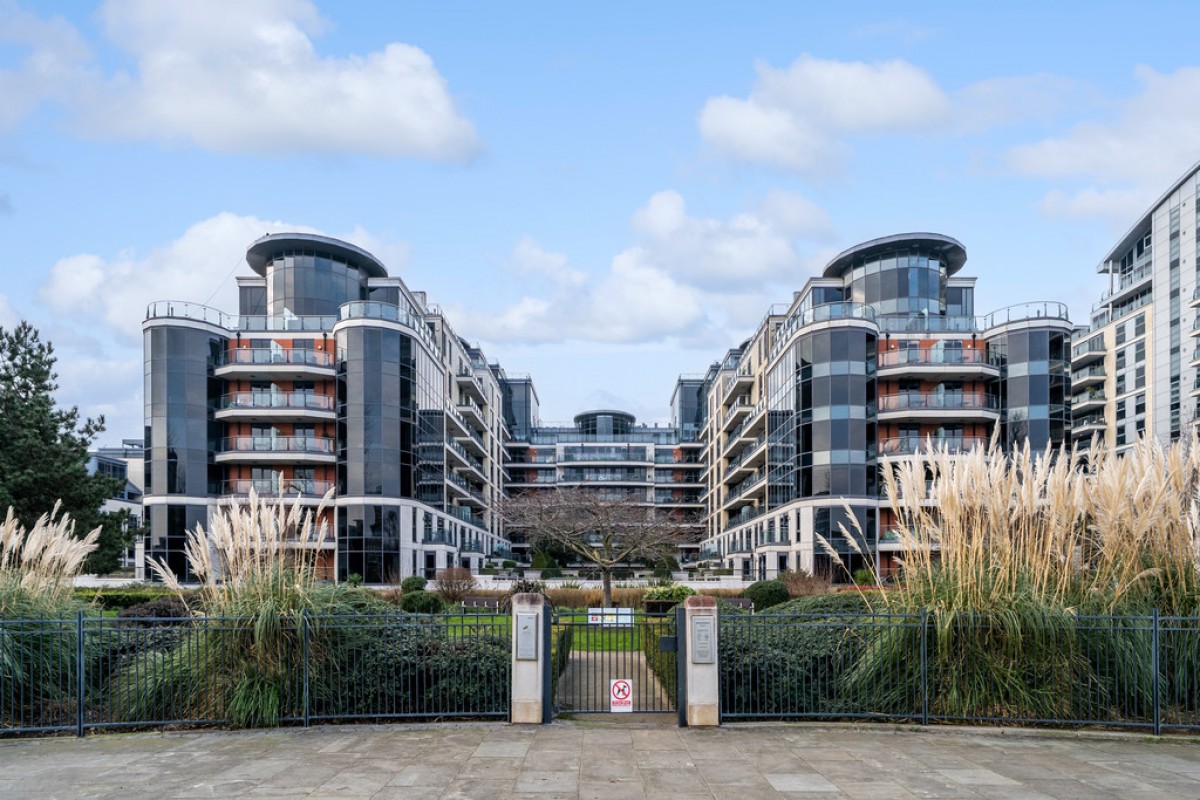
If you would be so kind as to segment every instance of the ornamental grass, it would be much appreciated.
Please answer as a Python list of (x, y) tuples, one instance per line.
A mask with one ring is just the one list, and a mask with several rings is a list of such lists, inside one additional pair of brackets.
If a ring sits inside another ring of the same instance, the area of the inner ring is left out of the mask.
[[(1160, 695), (1176, 712), (1195, 711), (1200, 704), (1196, 675), (1200, 660), (1200, 634), (1194, 621), (1176, 621), (1157, 649), (1159, 672), (1153, 670), (1155, 643), (1149, 614), (1191, 618), (1200, 613), (1200, 575), (1197, 568), (1200, 445), (1194, 437), (1171, 445), (1144, 439), (1119, 456), (1097, 443), (1090, 449), (1002, 452), (996, 442), (960, 455), (941, 448), (880, 471), (897, 522), (903, 563), (894, 588), (873, 603), (875, 610), (896, 614), (928, 613), (930, 712), (936, 716), (1043, 720), (1082, 719), (1098, 715), (1143, 719), (1152, 707), (1157, 678)], [(881, 626), (871, 635), (865, 652), (846, 676), (846, 688), (874, 708), (894, 708), (920, 678), (913, 657), (920, 626)], [(852, 544), (862, 532), (841, 531)], [(930, 484), (932, 503), (923, 502)]]

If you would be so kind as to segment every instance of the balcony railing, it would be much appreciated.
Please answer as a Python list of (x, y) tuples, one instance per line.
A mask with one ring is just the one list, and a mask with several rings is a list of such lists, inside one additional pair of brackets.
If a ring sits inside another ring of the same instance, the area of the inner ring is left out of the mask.
[(179, 318), (204, 322), (230, 331), (331, 331), (338, 320), (338, 316), (242, 316), (228, 314), (220, 310), (194, 303), (171, 301), (157, 301), (148, 305), (146, 319), (167, 318)]
[(998, 398), (989, 395), (973, 394), (943, 394), (905, 393), (896, 395), (883, 395), (877, 398), (879, 411), (925, 410), (999, 410)]
[(1090, 339), (1074, 346), (1072, 350), (1072, 358), (1077, 359), (1090, 354), (1102, 354), (1106, 352), (1106, 346), (1102, 336), (1095, 336)]
[(1106, 374), (1103, 366), (1093, 366), (1088, 368), (1072, 371), (1072, 382), (1080, 382), (1089, 378), (1104, 378)]
[(217, 494), (224, 496), (248, 496), (251, 490), (263, 498), (282, 496), (291, 498), (297, 496), (320, 498), (335, 486), (333, 481), (304, 479), (297, 480), (279, 479), (242, 479), (224, 481), (218, 484)]
[(260, 436), (241, 436), (237, 437), (227, 437), (220, 440), (218, 452), (282, 452), (335, 454), (335, 439), (325, 437)]
[(429, 332), (422, 317), (418, 315), (411, 314), (398, 306), (386, 303), (371, 301), (353, 301), (340, 305), (339, 310), (339, 320), (360, 319), (375, 319), (397, 323), (411, 329), (432, 352), (440, 354), (440, 349)]
[(951, 365), (975, 365), (999, 367), (1000, 358), (982, 349), (938, 348), (886, 350), (878, 354), (878, 364), (879, 368), (909, 365), (922, 366)]
[(910, 436), (886, 438), (880, 441), (878, 452), (880, 456), (895, 455), (909, 455), (943, 451), (954, 454), (965, 453), (976, 447), (986, 446), (988, 438), (979, 436), (925, 436)]
[(217, 366), (240, 365), (301, 365), (328, 368), (335, 367), (335, 360), (332, 353), (304, 348), (266, 348), (257, 347), (235, 349), (223, 351), (217, 361)]
[(1034, 319), (1041, 319), (1060, 320), (1069, 323), (1069, 311), (1066, 304), (1052, 301), (1040, 301), (1013, 305), (993, 312), (983, 317), (984, 328), (989, 329), (997, 326), (1019, 321)]
[(224, 395), (219, 399), (218, 409), (297, 409), (323, 411), (332, 411), (334, 407), (334, 399), (328, 396), (299, 392), (243, 392)]

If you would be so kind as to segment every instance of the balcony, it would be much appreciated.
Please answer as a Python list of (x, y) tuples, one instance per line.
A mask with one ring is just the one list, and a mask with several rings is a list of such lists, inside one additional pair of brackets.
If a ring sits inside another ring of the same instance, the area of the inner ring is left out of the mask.
[(1105, 431), (1106, 425), (1103, 415), (1094, 415), (1074, 420), (1071, 433), (1073, 438), (1090, 437), (1097, 433), (1101, 434)]
[(455, 469), (464, 469), (472, 472), (482, 481), (486, 480), (483, 461), (469, 453), (462, 445), (452, 439), (446, 439), (446, 449), (450, 466)]
[(883, 395), (877, 398), (878, 417), (882, 422), (886, 419), (994, 419), (999, 417), (999, 403), (996, 397), (975, 393), (970, 394), (954, 393), (937, 394), (917, 393), (903, 393), (894, 395)]
[(145, 320), (164, 319), (184, 319), (201, 322), (231, 331), (263, 332), (272, 331), (330, 332), (339, 319), (335, 316), (245, 316), (231, 315), (216, 309), (195, 303), (172, 301), (155, 301), (147, 307)]
[(244, 348), (228, 350), (221, 353), (214, 370), (215, 377), (240, 378), (251, 380), (332, 380), (336, 375), (336, 362), (332, 353), (302, 348)]
[(333, 420), (337, 418), (333, 397), (302, 392), (242, 392), (224, 395), (219, 398), (215, 418), (219, 420), (234, 420), (246, 422), (303, 421)]
[(1189, 307), (1194, 308), (1200, 308), (1200, 285), (1194, 291), (1192, 295), (1189, 303)]
[(472, 512), (470, 508), (453, 506), (447, 509), (447, 512), (458, 519), (469, 524), (482, 528), (486, 527), (483, 517)]
[(749, 502), (761, 496), (765, 496), (766, 480), (766, 469), (759, 469), (731, 488), (726, 495), (724, 506), (736, 505)]
[(488, 427), (483, 410), (474, 401), (465, 398), (458, 403), (457, 408), (459, 412), (468, 423), (474, 426), (477, 431), (487, 432)]
[(1106, 377), (1105, 369), (1101, 366), (1092, 366), (1085, 369), (1075, 370), (1072, 374), (1072, 389), (1082, 389), (1088, 387), (1092, 387), (1104, 384)]
[(879, 378), (889, 378), (903, 376), (935, 376), (943, 379), (990, 377), (999, 376), (1000, 358), (980, 348), (929, 348), (886, 350), (879, 352), (877, 360), (877, 373)]
[(1097, 410), (1103, 408), (1107, 401), (1105, 393), (1101, 390), (1092, 390), (1075, 395), (1072, 399), (1072, 408), (1073, 414), (1080, 414)]
[(750, 412), (752, 407), (748, 399), (743, 398), (734, 403), (726, 413), (722, 421), (722, 432), (730, 430), (736, 426), (740, 421), (743, 421)]
[(299, 480), (275, 479), (239, 479), (220, 482), (217, 487), (217, 494), (223, 499), (244, 499), (253, 491), (262, 499), (267, 500), (281, 498), (289, 502), (299, 498), (302, 503), (317, 503), (336, 485), (331, 481), (303, 479)]
[(722, 405), (729, 405), (734, 397), (739, 393), (748, 392), (753, 384), (753, 374), (748, 365), (737, 369), (735, 373), (727, 379), (726, 391), (723, 396)]
[(731, 459), (726, 469), (724, 480), (730, 481), (744, 473), (747, 474), (765, 462), (766, 452), (765, 444), (766, 438), (765, 432), (758, 437), (740, 451), (737, 456)]
[(223, 437), (220, 441), (214, 458), (217, 463), (237, 462), (242, 463), (326, 463), (331, 464), (336, 462), (336, 444), (333, 438), (321, 437), (258, 436)]
[(1094, 363), (1103, 361), (1107, 351), (1102, 335), (1096, 335), (1085, 341), (1073, 346), (1071, 363), (1073, 368), (1077, 369)]
[(881, 458), (892, 457), (900, 457), (941, 452), (957, 455), (965, 454), (977, 447), (986, 447), (988, 441), (987, 437), (977, 436), (946, 436), (940, 437), (932, 435), (923, 437), (918, 436), (886, 438), (879, 442), (878, 454)]
[(1195, 379), (1192, 387), (1190, 393), (1189, 393), (1191, 397), (1200, 397), (1200, 374), (1198, 374)]
[(1036, 301), (1027, 303), (1013, 305), (991, 313), (982, 318), (982, 327), (986, 330), (1016, 322), (1035, 320), (1045, 320), (1069, 323), (1069, 311), (1066, 304), (1053, 301)]
[(459, 368), (456, 373), (456, 382), (461, 392), (476, 402), (482, 404), (487, 402), (487, 398), (480, 380), (475, 375), (471, 369), (465, 366)]

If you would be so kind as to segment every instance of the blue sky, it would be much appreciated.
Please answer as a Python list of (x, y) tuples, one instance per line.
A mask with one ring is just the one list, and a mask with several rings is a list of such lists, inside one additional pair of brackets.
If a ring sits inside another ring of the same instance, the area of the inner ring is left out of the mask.
[(285, 0), (16, 3), (0, 0), (0, 237), (3, 243), (0, 326), (27, 317), (57, 346), (62, 401), (108, 417), (107, 443), (142, 433), (140, 318), (152, 299), (190, 300), (235, 310), (233, 274), (245, 274), (244, 245), (264, 232), (304, 228), (350, 239), (374, 252), (411, 286), (445, 307), (457, 329), (514, 373), (533, 374), (547, 421), (566, 420), (586, 407), (623, 407), (647, 421), (664, 420), (675, 376), (699, 372), (752, 331), (772, 303), (785, 303), (832, 255), (867, 238), (918, 230), (950, 234), (966, 244), (980, 313), (1027, 300), (1066, 301), (1081, 322), (1105, 286), (1094, 265), (1168, 184), (1200, 160), (1200, 6), (1194, 2), (1120, 3), (593, 4), (319, 3)]

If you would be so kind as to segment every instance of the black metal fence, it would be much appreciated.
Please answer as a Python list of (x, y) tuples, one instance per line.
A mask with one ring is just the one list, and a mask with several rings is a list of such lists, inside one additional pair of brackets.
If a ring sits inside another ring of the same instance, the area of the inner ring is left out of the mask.
[(554, 709), (561, 713), (608, 713), (613, 710), (614, 681), (622, 681), (628, 693), (621, 697), (629, 703), (628, 711), (638, 713), (672, 713), (676, 711), (675, 653), (660, 650), (661, 640), (675, 636), (675, 616), (650, 614), (629, 609), (609, 609), (606, 613), (562, 612), (553, 621), (556, 645), (554, 656)]
[(720, 702), (723, 719), (901, 719), (927, 724), (933, 721), (1040, 725), (1101, 725), (1151, 730), (1200, 730), (1200, 618), (1049, 615), (1032, 622), (1015, 615), (937, 617), (926, 613), (907, 615), (723, 615), (720, 620)]
[(80, 615), (74, 618), (49, 620), (0, 620), (0, 733), (69, 731), (82, 735), (90, 729), (176, 725), (239, 725), (304, 724), (325, 720), (508, 717), (511, 686), (510, 623), (508, 615), (476, 614), (463, 615), (301, 616), (270, 621), (222, 618), (99, 618)]

